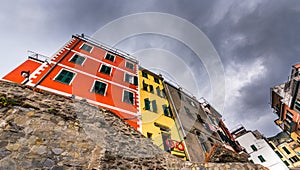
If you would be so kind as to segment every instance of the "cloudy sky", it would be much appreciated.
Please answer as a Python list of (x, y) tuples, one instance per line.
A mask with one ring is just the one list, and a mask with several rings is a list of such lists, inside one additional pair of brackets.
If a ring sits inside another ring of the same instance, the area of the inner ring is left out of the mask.
[[(34, 0), (14, 0), (1, 2), (0, 11), (1, 60), (0, 77), (4, 75), (26, 59), (28, 49), (49, 56), (54, 53), (70, 38), (72, 34), (81, 33), (92, 35), (103, 26), (120, 17), (136, 13), (151, 12), (158, 12), (172, 14), (188, 21), (205, 33), (218, 53), (224, 68), (225, 77), (226, 83), (225, 89), (226, 91), (224, 110), (221, 111), (227, 125), (232, 128), (239, 124), (243, 124), (248, 129), (258, 129), (267, 136), (275, 135), (279, 130), (273, 122), (276, 118), (269, 106), (270, 88), (287, 80), (292, 65), (300, 61), (300, 38), (299, 34), (300, 26), (300, 0), (289, 0), (285, 1), (279, 0), (193, 0), (188, 1), (162, 0), (111, 0), (107, 1), (95, 0), (78, 1), (70, 0), (48, 0), (44, 1)], [(178, 73), (178, 65), (177, 61), (167, 61), (163, 68), (153, 65), (157, 70), (169, 75), (179, 82), (188, 82), (181, 86), (193, 92), (198, 97), (203, 96), (209, 100), (211, 96), (211, 87), (209, 76), (203, 63), (193, 60), (196, 56), (190, 48), (183, 43), (169, 37), (150, 34), (141, 34), (133, 37), (129, 37), (116, 45), (119, 48), (130, 53), (139, 54), (148, 49), (154, 49), (153, 54), (159, 55), (163, 53), (170, 56), (176, 55), (179, 63), (184, 61), (189, 70), (187, 75), (184, 71)], [(150, 67), (153, 60), (158, 61), (153, 57), (144, 55), (136, 57), (144, 62), (141, 63)], [(189, 81), (190, 76), (194, 81)], [(163, 24), (157, 26), (163, 28)], [(195, 83), (198, 88), (194, 89)], [(181, 34), (185, 34), (184, 29)]]

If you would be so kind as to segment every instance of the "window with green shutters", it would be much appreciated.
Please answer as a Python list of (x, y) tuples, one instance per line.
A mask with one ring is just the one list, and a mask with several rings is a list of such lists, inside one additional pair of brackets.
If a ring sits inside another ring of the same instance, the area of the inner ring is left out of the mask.
[(266, 161), (262, 155), (259, 155), (258, 157), (259, 159), (262, 163)]
[(154, 82), (158, 84), (160, 84), (160, 82), (158, 78), (156, 77), (154, 77)]
[(171, 116), (169, 112), (169, 107), (166, 106), (168, 105), (162, 105), (164, 113), (164, 115), (170, 117)]
[(145, 110), (150, 110), (150, 102), (148, 98), (147, 98), (145, 99), (144, 100), (145, 106)]
[(159, 85), (156, 89), (157, 95), (161, 97), (161, 91), (159, 87)]
[(103, 96), (106, 94), (106, 90), (107, 84), (104, 83), (99, 81), (95, 81), (94, 86), (92, 90), (92, 92), (99, 94)]
[(287, 167), (288, 165), (289, 167), (289, 163), (287, 161), (283, 161)]
[(154, 90), (152, 85), (149, 85), (149, 88), (150, 92), (154, 94)]
[(157, 107), (156, 100), (153, 100), (152, 103), (152, 108), (153, 110), (152, 109), (153, 112), (157, 113)]
[(148, 91), (148, 84), (146, 84), (143, 80), (143, 90)]
[(76, 54), (71, 58), (70, 62), (72, 62), (79, 65), (82, 65), (85, 59), (86, 58), (77, 54)]
[(85, 44), (83, 44), (80, 49), (88, 52), (91, 52), (92, 48), (92, 46)]
[(108, 61), (114, 62), (115, 58), (115, 56), (111, 54), (107, 53), (105, 57), (105, 59), (110, 60)]
[(279, 152), (280, 151), (275, 151), (275, 152), (280, 158), (284, 158), (283, 157)]
[(62, 70), (59, 74), (55, 79), (55, 81), (56, 81), (66, 84), (70, 84), (70, 83), (75, 75), (75, 73), (65, 70)]
[(257, 151), (257, 149), (255, 145), (252, 145), (250, 146), (253, 151)]
[(123, 98), (123, 102), (129, 103), (130, 104), (134, 104), (134, 94), (131, 92), (125, 90), (124, 93)]
[(143, 71), (142, 72), (142, 77), (147, 78), (148, 78), (148, 74)]
[(288, 154), (292, 153), (284, 146), (282, 149)]
[(109, 75), (111, 74), (112, 68), (106, 65), (102, 64), (100, 70), (101, 73)]

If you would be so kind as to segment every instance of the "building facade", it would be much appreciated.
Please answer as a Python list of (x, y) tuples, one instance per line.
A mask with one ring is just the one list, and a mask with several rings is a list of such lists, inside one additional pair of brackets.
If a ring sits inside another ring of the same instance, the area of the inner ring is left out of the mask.
[(61, 49), (50, 58), (42, 61), (39, 55), (32, 56), (26, 61), (14, 70), (2, 78), (5, 80), (20, 83), (58, 94), (79, 99), (83, 99), (90, 103), (110, 110), (128, 122), (133, 127), (140, 130), (139, 107), (138, 74), (138, 62), (127, 54), (107, 46), (102, 45), (94, 40), (83, 35), (74, 35), (71, 40), (66, 43)]
[(299, 142), (300, 144), (300, 92), (299, 88), (300, 84), (300, 64), (297, 64), (292, 67), (291, 75), (288, 77), (290, 77), (288, 81), (282, 84), (275, 86), (271, 88), (271, 107), (273, 108), (273, 112), (278, 116), (278, 118), (275, 122), (282, 130), (289, 134), (292, 139)]
[[(194, 97), (175, 85), (170, 82), (165, 81), (164, 83), (166, 91), (167, 96), (170, 102), (172, 112), (175, 118), (175, 121), (179, 128), (179, 134), (183, 137), (186, 144), (187, 153), (190, 161), (201, 162), (205, 161), (211, 150), (215, 146), (224, 146), (226, 142), (222, 140), (220, 134), (226, 135), (226, 134), (219, 125), (220, 120), (221, 116), (216, 110), (207, 103), (201, 103)], [(225, 145), (229, 148), (233, 150), (231, 146)], [(224, 129), (227, 129), (224, 123)]]
[(177, 125), (175, 123), (173, 115), (170, 109), (170, 105), (168, 100), (166, 97), (165, 90), (163, 84), (163, 80), (162, 76), (156, 74), (150, 71), (140, 67), (139, 75), (140, 93), (140, 101), (142, 120), (142, 131), (143, 135), (147, 137), (153, 141), (153, 143), (160, 147), (161, 149), (171, 153), (176, 156), (186, 159), (185, 149), (185, 145), (182, 141), (182, 139), (179, 134)]
[(245, 148), (246, 152), (251, 156), (247, 159), (249, 159), (251, 163), (260, 164), (270, 169), (271, 170), (288, 170), (288, 168), (285, 164), (280, 158), (273, 150), (264, 137), (257, 131), (248, 131), (243, 127), (241, 126), (232, 132), (233, 135), (240, 145)]

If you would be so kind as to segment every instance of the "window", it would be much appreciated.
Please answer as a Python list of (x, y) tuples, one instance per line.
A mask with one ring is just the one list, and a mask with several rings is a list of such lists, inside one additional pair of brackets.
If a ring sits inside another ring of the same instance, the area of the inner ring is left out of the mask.
[(251, 163), (254, 163), (253, 160), (250, 160)]
[(147, 138), (151, 138), (150, 139), (152, 138), (152, 133), (147, 132)]
[(92, 46), (85, 44), (84, 44), (79, 48), (81, 49), (88, 52), (91, 52), (92, 48)]
[(294, 163), (299, 161), (299, 158), (296, 156), (294, 156), (289, 159), (292, 163)]
[(62, 83), (66, 84), (70, 84), (70, 83), (75, 75), (75, 73), (65, 70), (63, 70), (58, 74), (59, 75), (55, 77), (55, 80)]
[(123, 102), (129, 103), (130, 104), (134, 104), (134, 94), (131, 92), (124, 90), (123, 97)]
[(287, 161), (283, 161), (287, 167), (288, 165), (289, 167), (289, 163)]
[(125, 67), (130, 69), (133, 70), (134, 69), (134, 65), (131, 63), (127, 61), (126, 62)]
[(202, 148), (204, 152), (208, 152), (209, 150), (207, 145), (204, 141), (203, 143), (201, 143)]
[(295, 103), (295, 107), (299, 112), (300, 110), (300, 99), (297, 99)]
[(76, 54), (71, 58), (70, 62), (72, 62), (79, 65), (82, 65), (85, 59), (86, 58), (77, 54)]
[(168, 105), (162, 105), (164, 113), (165, 116), (170, 117), (169, 110), (170, 109), (166, 106)]
[(197, 114), (197, 120), (201, 123), (205, 123), (199, 114)]
[(111, 54), (107, 53), (105, 57), (105, 59), (110, 60), (108, 61), (114, 62), (115, 58), (115, 56)]
[(292, 153), (284, 146), (282, 149), (288, 154)]
[(266, 161), (262, 155), (259, 155), (258, 157), (261, 162), (265, 162)]
[(257, 151), (257, 149), (255, 145), (252, 145), (250, 146), (253, 151)]
[(178, 91), (178, 95), (180, 99), (184, 101), (184, 97), (183, 97), (181, 92)]
[(188, 108), (184, 106), (185, 111), (190, 118), (193, 118), (192, 114)]
[(95, 81), (92, 91), (93, 92), (99, 94), (103, 96), (106, 94), (106, 90), (107, 84), (104, 83), (99, 81)]
[(102, 64), (100, 70), (101, 73), (109, 75), (111, 74), (112, 68), (106, 65)]
[(143, 80), (143, 90), (148, 91), (148, 84), (146, 84)]
[(156, 77), (154, 77), (154, 79), (155, 83), (160, 84), (160, 82), (158, 78)]
[(156, 89), (157, 95), (161, 97), (161, 91), (159, 87), (159, 85)]
[(269, 143), (270, 147), (274, 150), (276, 149), (272, 143)]
[(147, 78), (148, 78), (147, 72), (146, 74), (143, 70), (142, 72), (142, 77)]
[(283, 158), (283, 156), (277, 151), (274, 152), (281, 158)]
[(152, 85), (149, 85), (150, 92), (154, 94), (154, 90)]
[(153, 112), (157, 113), (157, 107), (156, 100), (153, 100), (152, 102), (152, 106)]
[(145, 110), (150, 110), (150, 102), (148, 98), (147, 98), (145, 99), (144, 100), (145, 106)]
[(126, 73), (125, 74), (125, 82), (127, 82), (133, 84), (134, 82), (134, 76), (130, 75)]

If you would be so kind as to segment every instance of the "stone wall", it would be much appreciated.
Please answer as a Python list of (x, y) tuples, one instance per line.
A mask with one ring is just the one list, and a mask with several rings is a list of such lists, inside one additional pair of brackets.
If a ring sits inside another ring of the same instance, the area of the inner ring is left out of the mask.
[(11, 83), (0, 81), (0, 169), (99, 169), (188, 169), (210, 169), (214, 168), (221, 169), (265, 169), (261, 166), (248, 163), (238, 163), (222, 164), (212, 163), (195, 163), (185, 162), (161, 150), (150, 141), (122, 120), (109, 111), (89, 105), (83, 101), (79, 101), (45, 92), (41, 92), (30, 88)]

